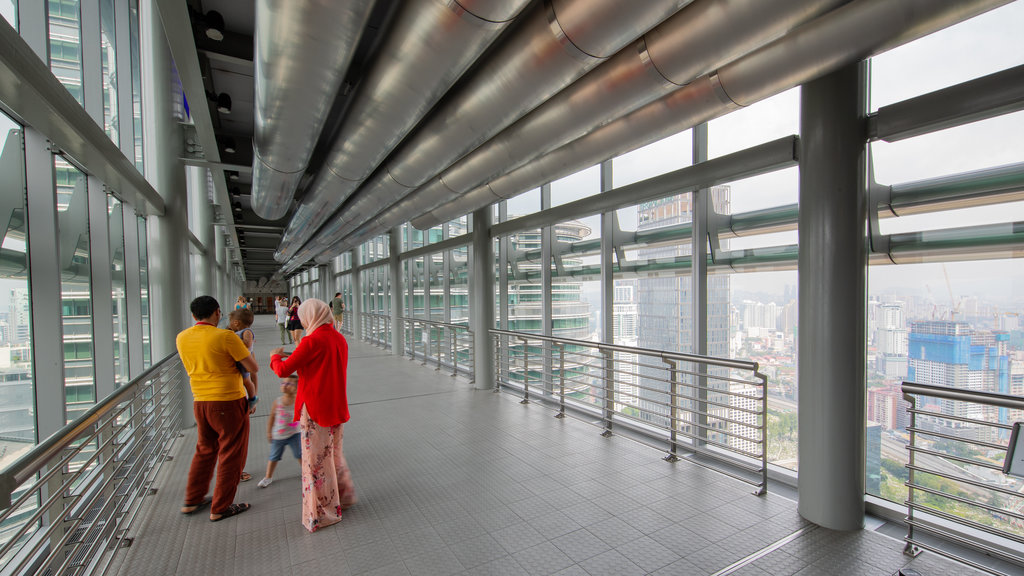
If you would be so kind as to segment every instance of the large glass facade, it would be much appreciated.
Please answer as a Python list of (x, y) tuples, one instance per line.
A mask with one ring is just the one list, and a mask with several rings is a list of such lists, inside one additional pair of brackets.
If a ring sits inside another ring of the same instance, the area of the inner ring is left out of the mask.
[(60, 156), (54, 156), (57, 203), (58, 233), (58, 249), (61, 279), (61, 307), (64, 359), (64, 386), (66, 406), (66, 419), (71, 422), (95, 403), (94, 363), (91, 261), (88, 209), (88, 188), (86, 175)]
[(4, 223), (2, 243), (0, 247), (0, 347), (0, 467), (6, 466), (35, 444), (36, 434), (32, 347), (31, 295), (29, 281), (28, 237), (27, 222), (25, 169), (22, 128), (4, 115), (0, 113), (0, 222)]
[(48, 14), (49, 63), (52, 72), (81, 105), (83, 102), (83, 85), (81, 39), (81, 17), (79, 0), (47, 0)]
[(139, 14), (138, 0), (129, 0), (129, 12), (128, 16), (129, 30), (131, 70), (132, 118), (134, 142), (133, 147), (133, 159), (138, 170), (144, 173), (143, 154), (142, 93), (142, 79), (140, 57)]

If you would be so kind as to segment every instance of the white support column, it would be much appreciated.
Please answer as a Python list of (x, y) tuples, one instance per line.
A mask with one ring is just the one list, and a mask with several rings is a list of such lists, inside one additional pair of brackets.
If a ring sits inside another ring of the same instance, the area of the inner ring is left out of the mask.
[(475, 360), (474, 365), (475, 379), (474, 388), (488, 390), (495, 388), (494, 344), (488, 332), (494, 325), (494, 252), (490, 234), (492, 219), (492, 210), (489, 206), (473, 212), (472, 253), (472, 266), (470, 272), (470, 302), (471, 318), (470, 325), (474, 335)]
[[(709, 188), (702, 188), (692, 192), (691, 205), (692, 224), (691, 251), (692, 258), (690, 295), (691, 293), (691, 350), (696, 355), (708, 355), (707, 276), (707, 261), (708, 215), (711, 202)], [(708, 432), (708, 418), (707, 365), (699, 364), (695, 375), (698, 394), (697, 410), (699, 414), (696, 445), (705, 445)], [(708, 160), (708, 124), (704, 123), (692, 128), (692, 160), (695, 165)]]
[[(49, 142), (35, 129), (25, 127), (25, 163), (26, 167), (31, 300), (31, 350), (49, 350), (63, 341), (60, 264), (58, 253), (59, 231), (57, 226), (55, 182), (53, 156), (49, 149)], [(35, 384), (37, 439), (44, 439), (61, 429), (66, 424), (65, 409), (63, 350), (58, 354), (33, 354), (33, 377)]]
[(142, 23), (140, 27), (145, 113), (145, 164), (147, 168), (147, 178), (164, 200), (166, 206), (164, 215), (148, 217), (148, 229), (152, 352), (154, 363), (176, 351), (175, 336), (191, 322), (187, 299), (189, 278), (186, 187), (184, 166), (178, 158), (181, 147), (180, 136), (173, 113), (168, 85), (172, 66), (169, 50), (154, 0), (144, 0), (141, 10)]
[[(615, 223), (616, 211), (601, 213), (601, 309), (600, 313), (601, 321), (601, 341), (607, 343), (614, 343), (614, 282), (613, 278), (614, 258), (614, 234), (617, 229)], [(600, 190), (603, 194), (613, 189), (613, 165), (611, 160), (606, 160), (600, 164)]]
[(223, 302), (229, 302), (228, 297), (228, 269), (226, 261), (226, 239), (223, 230), (215, 227), (213, 236), (214, 238), (213, 255), (214, 259), (216, 283), (214, 288), (218, 301)]
[(799, 403), (798, 412), (800, 473), (798, 478), (799, 512), (805, 519), (835, 531), (862, 529), (864, 518), (865, 466), (865, 378), (866, 330), (867, 196), (865, 182), (865, 63), (851, 65), (802, 86), (800, 159), (799, 228)]
[(18, 0), (18, 31), (20, 35), (45, 64), (49, 62), (49, 50), (47, 26), (47, 3), (39, 0)]
[(97, 177), (87, 176), (88, 217), (89, 223), (91, 284), (93, 356), (96, 393), (97, 401), (104, 399), (115, 391), (114, 372), (114, 364), (112, 280), (111, 275), (112, 268), (107, 207), (107, 194), (103, 184)]
[[(205, 252), (200, 254), (201, 268), (192, 272), (196, 275), (198, 295), (216, 295), (216, 261), (213, 219), (213, 208), (210, 200), (210, 193), (208, 183), (208, 171), (203, 168), (188, 166), (186, 170), (188, 174), (190, 197), (196, 204), (190, 208), (195, 218), (195, 234)], [(232, 303), (233, 299), (229, 302), (221, 302), (222, 306)]]
[(404, 322), (402, 322), (403, 310), (404, 285), (400, 254), (401, 250), (400, 241), (401, 227), (391, 228), (389, 236), (389, 270), (391, 282), (390, 292), (391, 298), (391, 313), (392, 354), (400, 357), (405, 354)]

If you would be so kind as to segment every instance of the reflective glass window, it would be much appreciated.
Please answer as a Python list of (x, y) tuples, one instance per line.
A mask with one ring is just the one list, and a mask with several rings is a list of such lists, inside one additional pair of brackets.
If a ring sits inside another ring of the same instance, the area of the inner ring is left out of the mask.
[(145, 218), (139, 216), (137, 222), (138, 227), (140, 279), (141, 320), (142, 336), (143, 368), (149, 368), (152, 364), (150, 334), (150, 316), (149, 295), (147, 227)]
[(108, 193), (108, 225), (110, 249), (112, 292), (114, 368), (116, 386), (123, 385), (129, 381), (128, 342), (128, 329), (125, 258), (123, 204), (116, 198)]
[(64, 385), (66, 400), (66, 415), (68, 422), (77, 418), (95, 403), (94, 360), (90, 249), (88, 209), (88, 191), (86, 175), (59, 156), (54, 156), (57, 203), (58, 233), (58, 250), (61, 273), (61, 301), (64, 353)]
[(0, 15), (13, 27), (18, 30), (17, 0), (0, 0)]
[(1024, 26), (1024, 3), (1012, 2), (1003, 6), (925, 37), (890, 50), (871, 59), (871, 110), (921, 95), (1019, 65), (1024, 63), (1024, 44), (1020, 39), (1020, 31)]
[(24, 453), (36, 440), (32, 344), (31, 295), (29, 283), (29, 272), (25, 170), (22, 142), (23, 134), (22, 128), (0, 112), (0, 220), (3, 238), (0, 248), (0, 348), (0, 445), (0, 467), (5, 467)]
[(557, 206), (601, 193), (600, 180), (600, 165), (596, 165), (589, 168), (560, 179), (551, 183), (551, 207)]
[(81, 105), (83, 100), (80, 7), (79, 0), (47, 0), (48, 18), (49, 61), (51, 71)]
[(141, 73), (139, 27), (139, 11), (138, 0), (129, 0), (129, 35), (131, 55), (132, 111), (133, 134), (134, 138), (133, 155), (135, 164), (140, 173), (144, 171), (143, 152), (143, 137)]
[(800, 99), (800, 88), (797, 87), (715, 119), (708, 123), (708, 158), (714, 158), (722, 156), (783, 137), (799, 133)]
[(116, 67), (115, 14), (114, 0), (100, 0), (100, 16), (101, 20), (100, 41), (102, 78), (101, 83), (103, 106), (103, 121), (104, 129), (113, 142), (118, 143), (118, 107), (117, 100), (118, 72)]

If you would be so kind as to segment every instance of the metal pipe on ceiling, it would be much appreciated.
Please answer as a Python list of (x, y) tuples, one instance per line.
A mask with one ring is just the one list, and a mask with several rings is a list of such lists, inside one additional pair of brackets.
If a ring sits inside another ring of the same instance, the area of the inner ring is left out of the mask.
[(287, 213), (299, 180), (306, 169), (314, 147), (341, 85), (374, 2), (370, 0), (325, 3), (320, 0), (257, 0), (255, 12), (255, 106), (252, 205), (255, 212), (264, 219), (277, 220)]
[[(355, 192), (344, 207), (325, 227), (327, 237), (337, 235), (351, 220), (377, 214), (487, 140), (693, 0), (651, 0), (641, 3), (626, 3), (616, 0), (547, 0), (536, 5), (507, 40), (500, 45), (458, 91), (441, 101), (436, 111), (430, 114), (377, 172)], [(307, 223), (293, 232), (294, 237), (309, 238), (317, 229)], [(289, 260), (292, 255), (286, 249), (277, 255), (279, 262)], [(318, 237), (326, 237), (322, 230)]]
[(403, 199), (400, 208), (407, 214), (423, 214), (470, 191), (491, 179), (518, 167), (584, 135), (595, 127), (620, 117), (780, 37), (793, 28), (838, 7), (848, 0), (784, 0), (767, 3), (759, 0), (726, 0), (717, 2), (697, 2), (687, 7), (646, 35), (633, 46), (623, 51), (446, 170), (443, 174)]
[(509, 198), (546, 182), (562, 177), (621, 153), (633, 150), (724, 114), (739, 106), (745, 106), (804, 83), (849, 63), (861, 60), (1005, 4), (1010, 0), (908, 0), (897, 2), (882, 0), (856, 0), (794, 30), (782, 38), (707, 75), (679, 90), (546, 155), (534, 162), (508, 173), (429, 213), (412, 220), (414, 226), (424, 230), (501, 199)]
[(286, 255), (292, 253), (333, 214), (441, 98), (466, 70), (519, 13), (529, 0), (486, 0), (459, 3), (449, 0), (416, 0), (405, 7), (396, 19), (376, 61), (360, 86), (321, 171), (290, 220), (279, 247), (279, 254)]

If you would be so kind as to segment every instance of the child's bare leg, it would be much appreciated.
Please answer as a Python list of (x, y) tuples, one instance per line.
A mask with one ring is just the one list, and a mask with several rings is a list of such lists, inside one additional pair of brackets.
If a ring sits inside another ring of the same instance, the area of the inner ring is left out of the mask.
[(276, 468), (278, 463), (275, 461), (268, 461), (265, 476), (267, 478), (272, 478), (274, 471)]

